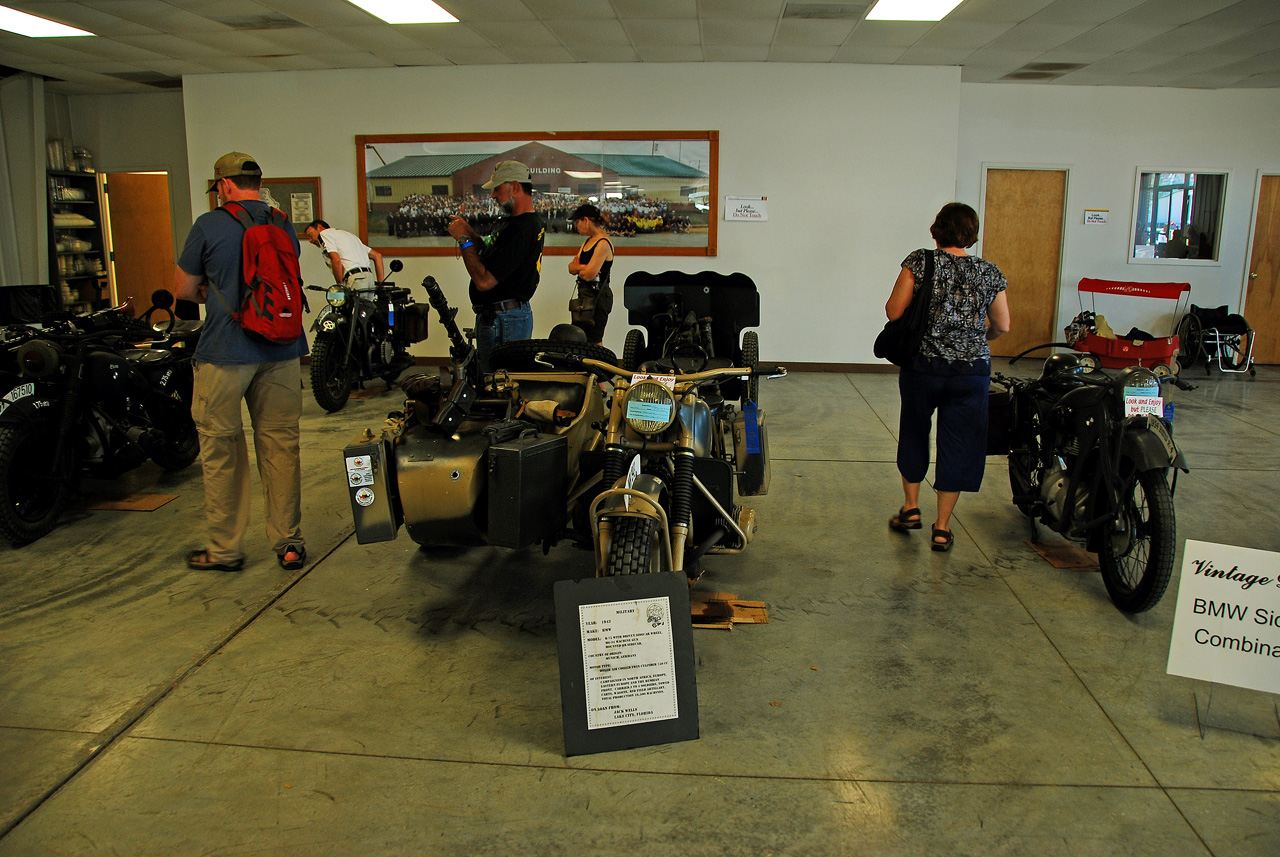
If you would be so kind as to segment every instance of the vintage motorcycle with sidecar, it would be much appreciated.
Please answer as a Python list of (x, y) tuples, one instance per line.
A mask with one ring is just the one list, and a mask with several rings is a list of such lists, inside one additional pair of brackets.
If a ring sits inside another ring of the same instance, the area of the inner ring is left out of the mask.
[[(408, 351), (408, 346), (427, 338), (427, 307), (415, 303), (408, 288), (396, 287), (391, 281), (376, 282), (374, 289), (356, 289), (340, 284), (324, 287), (309, 284), (306, 289), (325, 293), (326, 306), (322, 308), (312, 326), (310, 378), (314, 398), (325, 411), (334, 412), (344, 408), (353, 388), (379, 377), (390, 387), (403, 372), (415, 363)], [(390, 269), (393, 274), (403, 269), (402, 261), (391, 260)]]
[(755, 534), (755, 513), (735, 501), (735, 482), (740, 495), (765, 494), (769, 480), (767, 434), (762, 412), (752, 400), (739, 407), (707, 393), (732, 380), (785, 375), (785, 369), (725, 366), (697, 371), (631, 372), (609, 350), (571, 339), (533, 340), (506, 344), (491, 353), (491, 374), (479, 375), (473, 347), (464, 338), (438, 285), (429, 277), (422, 282), (451, 339), (451, 383), (432, 375), (403, 380), (407, 403), (378, 430), (369, 429), (343, 452), (358, 542), (394, 539), (402, 523), (414, 541), (426, 545), (493, 545), (515, 548), (541, 543), (547, 550), (563, 538), (594, 545), (597, 575), (679, 571), (696, 580), (705, 554), (741, 552)]
[(1172, 436), (1172, 424), (1162, 415), (1160, 386), (1173, 376), (1166, 365), (1125, 367), (1113, 376), (1099, 370), (1097, 357), (1072, 352), (1049, 355), (1038, 378), (1030, 379), (993, 374), (990, 442), (990, 454), (1007, 454), (1013, 502), (1031, 521), (1033, 539), (1037, 520), (1067, 538), (1083, 542), (1088, 550), (1097, 553), (1103, 582), (1113, 603), (1125, 613), (1143, 612), (1158, 604), (1170, 580), (1176, 547), (1176, 529), (1173, 496), (1178, 470), (1189, 470)]
[[(166, 470), (177, 471), (191, 464), (200, 452), (197, 431), (190, 413), (193, 378), (190, 354), (200, 332), (200, 322), (178, 322), (171, 313), (172, 294), (161, 289), (153, 295), (153, 309), (141, 320), (119, 306), (83, 315), (62, 314), (46, 319), (42, 326), (12, 325), (0, 329), (0, 375), (6, 391), (0, 402), (0, 532), (17, 545), (37, 540), (52, 530), (80, 476), (111, 479), (150, 460)], [(167, 321), (150, 323), (156, 308), (167, 314)]]

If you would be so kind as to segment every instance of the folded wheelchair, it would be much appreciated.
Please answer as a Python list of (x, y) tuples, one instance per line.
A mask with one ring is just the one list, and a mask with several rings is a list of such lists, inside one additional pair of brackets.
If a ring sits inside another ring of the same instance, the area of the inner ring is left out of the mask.
[(1183, 369), (1196, 364), (1203, 365), (1207, 375), (1215, 359), (1221, 372), (1256, 374), (1252, 356), (1254, 331), (1242, 315), (1229, 312), (1226, 305), (1215, 307), (1201, 307), (1191, 304), (1189, 310), (1178, 323), (1177, 334), (1179, 339), (1178, 362)]

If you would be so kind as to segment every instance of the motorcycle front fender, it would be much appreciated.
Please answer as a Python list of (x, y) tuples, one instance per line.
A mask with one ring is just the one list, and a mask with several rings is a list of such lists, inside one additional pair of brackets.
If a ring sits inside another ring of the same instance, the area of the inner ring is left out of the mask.
[(339, 325), (345, 320), (332, 305), (326, 304), (320, 311), (312, 325), (311, 329), (313, 333), (318, 332), (330, 332), (338, 329)]
[(57, 400), (52, 389), (46, 384), (35, 382), (24, 382), (16, 386), (0, 399), (0, 424), (23, 423), (42, 418), (52, 418), (58, 413)]
[(1190, 472), (1184, 456), (1173, 440), (1171, 433), (1161, 420), (1153, 415), (1147, 414), (1125, 420), (1120, 455), (1133, 461), (1140, 471), (1161, 468), (1175, 467), (1185, 472)]
[[(666, 491), (666, 484), (657, 476), (642, 473), (636, 476), (630, 485), (626, 484), (629, 477), (624, 474), (612, 488), (616, 489), (630, 489), (641, 493), (650, 498), (657, 505), (661, 505), (662, 494)], [(648, 504), (641, 502), (628, 502), (629, 495), (621, 492), (613, 493), (606, 492), (607, 496), (601, 506), (602, 512), (626, 509), (658, 520), (658, 516)]]

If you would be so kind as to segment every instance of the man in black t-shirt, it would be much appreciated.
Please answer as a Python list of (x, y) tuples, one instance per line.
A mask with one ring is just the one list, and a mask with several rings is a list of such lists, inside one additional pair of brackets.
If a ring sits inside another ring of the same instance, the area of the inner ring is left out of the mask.
[(449, 222), (448, 233), (458, 241), (464, 265), (471, 278), (469, 294), (476, 316), (477, 357), (482, 372), (489, 372), (488, 356), (495, 347), (506, 342), (532, 338), (533, 318), (529, 302), (539, 283), (545, 227), (534, 209), (529, 168), (518, 161), (502, 161), (496, 165), (492, 178), (482, 186), (492, 191), (492, 197), (507, 215), (492, 232), (488, 245), (464, 219), (456, 215)]

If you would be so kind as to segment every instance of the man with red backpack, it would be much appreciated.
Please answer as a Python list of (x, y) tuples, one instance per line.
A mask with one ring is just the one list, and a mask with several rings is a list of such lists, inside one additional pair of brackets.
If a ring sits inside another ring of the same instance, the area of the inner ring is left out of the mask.
[(186, 563), (193, 569), (236, 571), (243, 569), (250, 508), (249, 456), (241, 415), (242, 401), (247, 402), (254, 435), (256, 460), (264, 490), (266, 530), (282, 568), (301, 569), (307, 556), (301, 530), (300, 418), (302, 403), (300, 358), (309, 352), (302, 330), (298, 238), (289, 219), (260, 199), (262, 169), (250, 155), (233, 151), (218, 160), (209, 187), (224, 205), (195, 219), (176, 267), (174, 295), (205, 304), (205, 323), (193, 359), (195, 375), (192, 414), (199, 431), (208, 529), (207, 547), (190, 552)]

